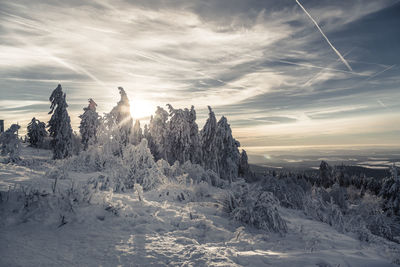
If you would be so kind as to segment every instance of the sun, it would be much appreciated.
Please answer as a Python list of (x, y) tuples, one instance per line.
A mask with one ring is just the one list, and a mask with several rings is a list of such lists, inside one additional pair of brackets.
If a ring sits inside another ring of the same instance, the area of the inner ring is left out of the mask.
[(130, 110), (131, 116), (135, 119), (142, 119), (148, 117), (154, 113), (155, 112), (155, 108), (154, 104), (147, 100), (143, 99), (136, 98), (130, 101)]

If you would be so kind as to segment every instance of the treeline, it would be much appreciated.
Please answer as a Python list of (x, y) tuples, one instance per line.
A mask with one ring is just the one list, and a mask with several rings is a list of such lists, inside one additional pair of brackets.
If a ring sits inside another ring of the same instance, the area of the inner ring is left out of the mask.
[[(272, 176), (280, 180), (289, 179), (294, 180), (294, 183), (303, 185), (303, 187), (309, 188), (314, 187), (329, 190), (335, 187), (346, 189), (352, 188), (354, 190), (358, 190), (359, 195), (362, 199), (366, 192), (382, 199), (382, 208), (386, 215), (391, 216), (393, 215), (400, 216), (400, 179), (398, 175), (398, 171), (395, 165), (391, 166), (389, 174), (384, 178), (380, 178), (368, 176), (363, 173), (350, 175), (347, 171), (347, 166), (343, 165), (335, 166), (330, 166), (326, 161), (321, 161), (318, 174), (293, 173), (289, 172), (283, 172), (277, 173), (273, 170)], [(349, 196), (343, 195), (343, 198), (345, 199)]]
[[(133, 121), (130, 112), (130, 101), (124, 89), (119, 86), (120, 100), (110, 112), (100, 116), (96, 110), (97, 105), (93, 99), (89, 99), (89, 105), (83, 109), (84, 113), (79, 116), (81, 120), (79, 128), (80, 136), (80, 144), (76, 144), (78, 137), (73, 133), (67, 108), (66, 94), (62, 90), (60, 83), (53, 91), (49, 99), (51, 117), (47, 125), (34, 118), (27, 126), (27, 141), (34, 147), (51, 147), (54, 159), (64, 159), (89, 148), (89, 146), (103, 146), (107, 144), (116, 156), (124, 157), (123, 150), (129, 144), (138, 145), (142, 139), (147, 139), (148, 146), (155, 160), (163, 159), (172, 165), (177, 161), (182, 164), (188, 161), (194, 164), (200, 164), (205, 170), (209, 169), (215, 172), (223, 179), (231, 182), (239, 176), (251, 175), (245, 150), (239, 151), (240, 143), (232, 137), (232, 131), (227, 119), (223, 116), (217, 121), (215, 114), (209, 106), (209, 116), (203, 128), (200, 131), (196, 121), (196, 112), (193, 106), (189, 109), (176, 109), (168, 103), (166, 110), (158, 106), (149, 123), (142, 128), (139, 120)], [(18, 160), (18, 156), (13, 155), (13, 161)]]

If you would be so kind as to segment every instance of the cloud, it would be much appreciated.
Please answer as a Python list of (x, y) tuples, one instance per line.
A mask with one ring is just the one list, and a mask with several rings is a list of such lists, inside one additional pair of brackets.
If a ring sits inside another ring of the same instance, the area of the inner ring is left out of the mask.
[[(278, 145), (319, 145), (362, 144), (377, 144), (381, 143), (399, 145), (400, 144), (394, 134), (400, 130), (396, 124), (397, 116), (386, 112), (386, 114), (350, 117), (346, 118), (325, 119), (321, 120), (298, 119), (296, 123), (261, 125), (250, 127), (236, 128), (234, 132), (241, 139), (249, 146)], [(379, 139), (382, 136), (391, 136), (383, 142)]]
[[(207, 116), (206, 105), (212, 105), (218, 115), (226, 115), (235, 131), (254, 133), (254, 139), (247, 142), (267, 140), (261, 126), (285, 127), (289, 124), (292, 131), (304, 124), (310, 116), (325, 116), (327, 121), (353, 116), (356, 111), (328, 112), (336, 107), (372, 107), (371, 99), (376, 96), (386, 101), (387, 94), (400, 95), (396, 90), (398, 68), (392, 64), (371, 60), (367, 55), (380, 52), (368, 50), (373, 48), (361, 47), (350, 37), (345, 38), (340, 34), (355, 23), (360, 23), (365, 16), (384, 9), (395, 2), (389, 0), (377, 1), (311, 1), (307, 10), (318, 20), (318, 24), (333, 41), (339, 51), (352, 51), (345, 58), (358, 72), (351, 72), (338, 66), (337, 56), (326, 48), (326, 43), (309, 23), (294, 1), (227, 0), (213, 1), (163, 1), (159, 0), (113, 1), (100, 0), (44, 1), (22, 0), (17, 2), (8, 0), (0, 2), (0, 94), (5, 108), (0, 112), (8, 120), (29, 121), (28, 115), (47, 119), (48, 106), (27, 101), (46, 101), (52, 91), (60, 81), (66, 93), (71, 117), (74, 127), (79, 124), (78, 115), (86, 104), (86, 98), (95, 97), (100, 113), (108, 112), (119, 99), (117, 87), (122, 86), (126, 89), (130, 98), (156, 106), (170, 103), (177, 107), (195, 105), (198, 110), (199, 123), (203, 124)], [(364, 40), (368, 35), (360, 33), (357, 38)], [(310, 134), (318, 129), (309, 127)], [(394, 44), (393, 53), (398, 53)], [(303, 136), (307, 135), (305, 126)], [(281, 128), (284, 132), (290, 128)], [(21, 109), (27, 113), (20, 114)]]
[(0, 111), (14, 110), (23, 108), (27, 106), (37, 105), (48, 104), (48, 102), (42, 101), (23, 100), (16, 102), (18, 101), (6, 100), (0, 100)]
[(325, 39), (330, 46), (339, 57), (349, 70), (350, 71), (352, 72), (353, 70), (349, 64), (342, 55), (333, 45), (325, 34), (322, 30), (318, 24), (305, 8), (304, 8), (298, 0), (296, 0), (296, 2), (302, 9), (306, 14), (312, 21)]
[(368, 106), (366, 105), (358, 105), (354, 106), (338, 106), (338, 107), (322, 109), (320, 108), (317, 110), (311, 110), (304, 113), (311, 119), (324, 119), (328, 118), (337, 117), (337, 115), (341, 115), (350, 113), (355, 112), (364, 112), (368, 110)]

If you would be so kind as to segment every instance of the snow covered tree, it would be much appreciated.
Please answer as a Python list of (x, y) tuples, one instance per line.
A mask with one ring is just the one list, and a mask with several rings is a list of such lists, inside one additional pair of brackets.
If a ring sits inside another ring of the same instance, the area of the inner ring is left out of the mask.
[(143, 137), (146, 138), (150, 136), (149, 129), (147, 124), (145, 124), (144, 127), (143, 133)]
[(21, 143), (17, 133), (20, 128), (20, 126), (16, 124), (12, 124), (10, 128), (0, 135), (1, 153), (4, 156), (9, 156), (9, 160), (12, 162), (16, 162), (20, 160), (19, 154), (20, 152)]
[(279, 204), (273, 193), (262, 190), (259, 190), (258, 185), (254, 186), (250, 186), (245, 183), (243, 184), (235, 184), (229, 192), (222, 198), (223, 209), (234, 219), (253, 226), (260, 229), (270, 232), (276, 232), (282, 234), (287, 233), (288, 229), (286, 222), (280, 215), (277, 208)]
[(97, 143), (97, 131), (100, 124), (99, 116), (97, 112), (96, 113), (96, 108), (97, 104), (95, 102), (91, 97), (88, 101), (89, 101), (88, 107), (83, 108), (84, 112), (83, 114), (78, 117), (81, 118), (81, 122), (79, 127), (81, 136), (81, 141), (83, 145), (83, 149), (85, 150), (87, 149), (89, 145)]
[(240, 155), (239, 172), (239, 174), (243, 176), (247, 176), (251, 174), (250, 168), (248, 162), (248, 157), (246, 151), (243, 149)]
[(218, 153), (216, 143), (217, 121), (215, 115), (210, 106), (208, 106), (209, 112), (209, 117), (200, 133), (200, 143), (202, 154), (202, 164), (205, 169), (210, 169), (218, 173), (219, 173), (218, 163), (217, 156)]
[(170, 119), (168, 122), (167, 135), (167, 140), (168, 144), (167, 147), (168, 151), (167, 156), (168, 160), (172, 165), (176, 160), (182, 163), (190, 159), (193, 163), (197, 163), (200, 159), (199, 148), (199, 144), (198, 127), (195, 121), (196, 119), (196, 114), (193, 106), (192, 105), (190, 112), (188, 108), (182, 109), (175, 109), (170, 105), (168, 104)]
[(135, 122), (131, 136), (131, 143), (135, 145), (138, 145), (141, 141), (143, 137), (143, 135), (142, 130), (140, 126), (140, 122), (141, 121), (137, 120)]
[(367, 189), (372, 193), (376, 195), (378, 195), (382, 188), (382, 186), (381, 179), (380, 179), (376, 177), (368, 177), (366, 180), (366, 189)]
[(145, 130), (145, 138), (148, 139), (148, 144), (152, 153), (157, 161), (162, 158), (167, 159), (166, 152), (166, 145), (167, 147), (166, 139), (168, 112), (158, 106), (154, 117), (152, 116), (149, 124), (148, 131)]
[(51, 146), (53, 150), (53, 159), (62, 159), (72, 155), (72, 130), (70, 122), (70, 118), (67, 111), (68, 106), (66, 100), (66, 94), (62, 90), (61, 84), (60, 83), (52, 93), (49, 99), (51, 103), (50, 110), (49, 114), (53, 114), (48, 124), (50, 137), (52, 137)]
[(335, 204), (341, 208), (341, 210), (346, 210), (347, 208), (347, 191), (345, 187), (341, 187), (339, 184), (335, 183), (332, 187), (330, 192), (329, 193), (330, 197), (334, 204)]
[[(262, 191), (272, 192), (275, 197), (279, 199), (280, 203), (283, 207), (294, 209), (303, 209), (304, 205), (304, 197), (310, 193), (311, 189), (311, 185), (304, 180), (298, 179), (292, 176), (282, 176), (280, 174), (278, 179), (276, 176), (270, 175), (265, 175), (262, 180), (261, 184), (262, 188)], [(329, 201), (329, 195), (328, 198)]]
[(127, 170), (126, 180), (125, 184), (127, 188), (132, 188), (136, 184), (140, 184), (144, 190), (148, 190), (152, 189), (161, 183), (165, 182), (166, 178), (158, 167), (148, 147), (147, 140), (143, 139), (137, 146), (129, 145), (124, 148), (124, 154), (123, 165)]
[(188, 110), (175, 109), (168, 103), (169, 113), (170, 119), (168, 123), (167, 136), (167, 140), (168, 144), (167, 147), (168, 151), (167, 156), (167, 161), (172, 165), (175, 161), (179, 161), (180, 163), (184, 163), (185, 161), (190, 159), (189, 155), (190, 143), (190, 131), (187, 118), (188, 114)]
[(122, 139), (124, 145), (127, 145), (129, 141), (129, 137), (132, 129), (133, 124), (133, 120), (131, 116), (130, 109), (130, 103), (127, 95), (125, 91), (122, 87), (118, 87), (121, 98), (120, 100), (115, 107), (111, 110), (110, 114), (115, 120), (115, 122), (119, 129)]
[(104, 114), (104, 116), (99, 116), (99, 125), (97, 129), (97, 141), (99, 145), (103, 145), (109, 141), (111, 135), (110, 130), (108, 126), (108, 122), (107, 117), (108, 114)]
[(196, 112), (193, 105), (191, 108), (188, 115), (188, 120), (190, 132), (190, 139), (189, 158), (192, 163), (196, 164), (200, 164), (201, 162), (201, 152), (200, 141), (199, 130), (198, 126), (196, 122)]
[(343, 165), (341, 166), (336, 166), (335, 170), (336, 180), (342, 188), (343, 187), (348, 187), (350, 184), (351, 183), (349, 175), (343, 170)]
[(28, 125), (27, 127), (27, 131), (28, 141), (32, 147), (41, 147), (44, 141), (44, 139), (48, 134), (45, 128), (46, 126), (44, 122), (41, 122), (34, 117), (33, 117), (31, 121)]
[(226, 117), (222, 116), (217, 125), (216, 139), (216, 143), (218, 154), (218, 162), (219, 174), (223, 180), (227, 180), (231, 182), (238, 176), (239, 170), (240, 158), (240, 154), (238, 148), (241, 144), (233, 138), (231, 129), (228, 123)]
[[(157, 148), (155, 143), (150, 133), (149, 126), (148, 124), (145, 124), (143, 130), (143, 139), (146, 139), (148, 143), (148, 146), (155, 160), (159, 160), (160, 158), (157, 154)], [(153, 115), (151, 115), (150, 122), (150, 124), (153, 120)]]
[(77, 132), (73, 131), (72, 136), (72, 154), (74, 155), (78, 155), (83, 149), (82, 139), (80, 135)]
[(107, 130), (109, 142), (112, 142), (108, 145), (113, 146), (114, 154), (118, 155), (123, 156), (123, 149), (129, 142), (130, 137), (132, 130), (133, 124), (133, 120), (130, 113), (130, 103), (127, 95), (125, 91), (122, 87), (118, 87), (121, 98), (115, 107), (109, 113), (104, 115), (104, 126)]
[[(147, 139), (149, 148), (151, 152), (153, 155), (154, 156), (153, 150), (155, 149), (151, 147), (155, 145), (154, 144), (152, 140), (152, 138), (150, 134), (149, 127), (147, 124), (145, 124), (143, 130), (143, 138), (141, 139)], [(150, 121), (153, 120), (153, 116), (151, 116)]]
[(326, 162), (325, 161), (321, 161), (320, 168), (319, 167), (320, 175), (318, 182), (317, 180), (317, 184), (318, 186), (322, 186), (325, 188), (327, 188), (333, 185), (334, 183), (332, 175), (333, 174), (333, 170), (331, 166)]
[(398, 177), (398, 172), (397, 167), (393, 164), (390, 169), (391, 175), (388, 179), (387, 177), (383, 182), (383, 185), (379, 195), (380, 196), (384, 199), (384, 209), (389, 216), (394, 215), (400, 215), (400, 177)]

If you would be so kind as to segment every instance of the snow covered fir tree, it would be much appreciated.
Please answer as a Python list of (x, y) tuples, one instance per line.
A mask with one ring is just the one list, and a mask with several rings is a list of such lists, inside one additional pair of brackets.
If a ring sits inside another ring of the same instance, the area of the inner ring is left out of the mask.
[(20, 160), (20, 155), (21, 143), (19, 138), (18, 137), (18, 131), (20, 128), (20, 126), (16, 124), (12, 124), (9, 129), (8, 129), (3, 133), (0, 136), (1, 151), (1, 155), (6, 156), (8, 156), (8, 161), (12, 162), (16, 162)]
[(210, 106), (208, 106), (209, 112), (209, 117), (206, 122), (203, 128), (200, 132), (201, 145), (202, 157), (202, 161), (206, 169), (210, 169), (218, 173), (218, 156), (216, 142), (217, 123), (215, 115)]
[(44, 140), (48, 135), (47, 130), (46, 132), (46, 127), (45, 123), (38, 120), (37, 120), (34, 116), (29, 124), (28, 123), (27, 129), (27, 133), (28, 141), (32, 147), (41, 147), (43, 144)]
[(83, 145), (83, 149), (85, 150), (87, 149), (89, 145), (97, 143), (97, 131), (100, 123), (100, 119), (99, 115), (96, 111), (97, 104), (96, 104), (92, 98), (91, 98), (87, 101), (89, 101), (88, 107), (83, 108), (84, 112), (84, 113), (78, 117), (82, 120), (81, 121), (79, 128), (81, 136), (81, 141)]
[(48, 122), (49, 132), (49, 136), (52, 137), (51, 144), (54, 159), (62, 159), (68, 157), (72, 155), (72, 131), (70, 118), (67, 109), (66, 95), (67, 94), (63, 93), (61, 84), (59, 84), (53, 91), (49, 99), (51, 103), (50, 110), (49, 114), (52, 114), (50, 121)]
[(138, 120), (136, 120), (134, 125), (133, 128), (131, 135), (131, 143), (135, 145), (138, 145), (141, 141), (143, 138), (143, 133), (140, 125), (140, 121)]
[(120, 100), (117, 104), (109, 113), (105, 114), (102, 120), (103, 124), (103, 128), (104, 140), (110, 147), (115, 155), (123, 156), (123, 149), (129, 144), (131, 139), (131, 135), (133, 131), (133, 120), (131, 116), (130, 109), (130, 102), (128, 97), (125, 91), (122, 87), (118, 87), (119, 92), (120, 96)]

